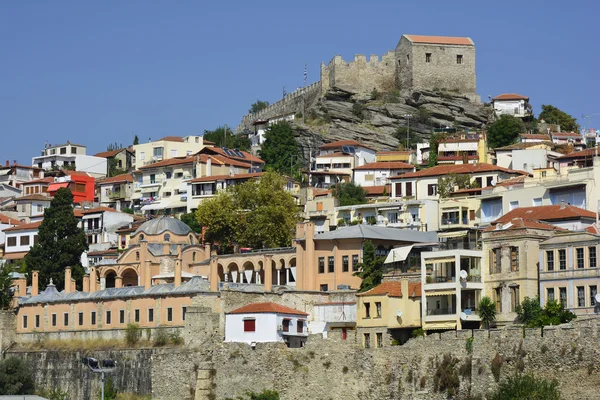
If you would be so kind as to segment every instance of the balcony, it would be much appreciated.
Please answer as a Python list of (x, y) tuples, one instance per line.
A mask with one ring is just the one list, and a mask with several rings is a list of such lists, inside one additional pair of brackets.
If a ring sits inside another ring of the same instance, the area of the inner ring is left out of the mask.
[(123, 193), (119, 191), (115, 192), (116, 191), (113, 191), (108, 194), (108, 198), (112, 200), (124, 199), (126, 197), (124, 191)]
[(307, 213), (309, 217), (310, 218), (327, 217), (328, 213), (328, 211), (326, 210), (317, 210), (315, 211), (308, 211)]
[(446, 307), (444, 308), (428, 308), (426, 311), (426, 315), (428, 316), (449, 315), (456, 315), (456, 308), (454, 307)]
[(448, 217), (446, 218), (442, 217), (441, 224), (441, 225), (446, 226), (451, 226), (455, 225), (462, 226), (464, 225), (467, 226), (469, 225), (469, 221), (467, 217), (463, 217), (462, 219), (457, 217)]

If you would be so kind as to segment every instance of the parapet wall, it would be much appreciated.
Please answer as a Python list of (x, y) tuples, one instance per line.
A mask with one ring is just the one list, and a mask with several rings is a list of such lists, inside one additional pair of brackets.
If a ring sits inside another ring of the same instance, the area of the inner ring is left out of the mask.
[(380, 60), (378, 55), (372, 54), (367, 62), (366, 55), (355, 55), (354, 60), (350, 62), (346, 62), (341, 56), (337, 55), (331, 60), (327, 66), (322, 63), (321, 70), (322, 94), (331, 87), (335, 87), (352, 92), (370, 93), (375, 89), (380, 92), (389, 92), (395, 88), (395, 51), (388, 51)]

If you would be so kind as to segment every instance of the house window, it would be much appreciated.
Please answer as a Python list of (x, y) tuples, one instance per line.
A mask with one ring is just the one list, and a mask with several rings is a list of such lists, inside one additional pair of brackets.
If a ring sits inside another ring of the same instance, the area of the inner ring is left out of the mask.
[(163, 156), (163, 148), (161, 147), (157, 147), (153, 149), (153, 157), (158, 158), (162, 158)]
[(396, 212), (389, 212), (387, 215), (388, 222), (393, 224), (398, 223), (398, 213)]
[(182, 320), (185, 321), (187, 311), (187, 307), (183, 306), (182, 309)]
[(297, 320), (297, 333), (303, 333), (304, 331), (304, 321), (302, 320)]
[(358, 259), (358, 255), (356, 254), (354, 255), (352, 255), (352, 271), (354, 272), (358, 271), (359, 268), (358, 267), (359, 262)]
[(35, 315), (35, 328), (39, 328), (40, 326), (40, 317), (39, 315)]
[(496, 273), (500, 273), (501, 271), (501, 248), (495, 248), (497, 249), (492, 249), (490, 253), (490, 274)]
[(173, 314), (172, 310), (173, 311), (171, 307), (170, 307), (168, 308), (167, 309), (167, 321), (170, 322), (173, 320)]
[(364, 304), (365, 318), (370, 318), (370, 304), (369, 302), (365, 302)]
[(425, 54), (426, 58), (425, 56), (425, 61), (426, 63), (430, 63), (431, 61), (431, 53), (427, 53)]
[(584, 248), (576, 248), (576, 252), (577, 268), (583, 269), (585, 265), (584, 254)]
[(111, 311), (106, 311), (106, 321), (105, 321), (107, 325), (110, 325), (111, 323)]
[(39, 204), (37, 206), (37, 212), (39, 213), (43, 212), (43, 205)]
[(349, 256), (345, 255), (347, 256), (342, 256), (342, 272), (348, 272), (349, 270)]
[(406, 190), (406, 196), (411, 196), (413, 195), (412, 188), (412, 182), (406, 182), (405, 186)]
[(519, 208), (519, 202), (517, 201), (511, 201), (509, 204), (509, 210), (513, 210)]
[(30, 240), (29, 236), (21, 236), (20, 239), (20, 246), (24, 246), (29, 245)]
[(150, 181), (151, 185), (152, 183), (156, 183), (156, 175), (154, 174), (150, 174)]
[(547, 271), (553, 271), (554, 269), (554, 252), (552, 251), (546, 251), (546, 257)]
[(511, 261), (511, 271), (514, 272), (519, 271), (519, 251), (518, 247), (510, 247)]
[(333, 273), (334, 271), (334, 258), (333, 256), (329, 256), (328, 259), (328, 271), (329, 273)]
[(324, 292), (328, 291), (328, 285), (326, 284), (321, 284), (320, 287), (320, 291)]
[(52, 326), (56, 326), (57, 324), (57, 314), (52, 314), (51, 318), (51, 322)]
[(563, 287), (559, 288), (559, 299), (561, 304), (566, 308), (567, 306), (567, 294), (566, 287)]
[(27, 315), (24, 315), (23, 318), (23, 329), (27, 329), (28, 326)]
[(78, 315), (78, 322), (79, 326), (82, 326), (84, 323), (84, 314), (83, 312), (79, 312)]
[(71, 147), (71, 154), (76, 154), (77, 152), (77, 148), (73, 147)]
[(172, 172), (168, 171), (166, 171), (165, 174), (165, 178), (167, 179), (171, 179), (172, 175)]
[(534, 207), (537, 206), (541, 206), (542, 204), (542, 198), (533, 198), (532, 203), (532, 204)]
[(13, 247), (17, 246), (17, 241), (16, 237), (8, 237), (7, 240), (7, 247)]
[(166, 242), (170, 242), (170, 233), (169, 235), (168, 233), (164, 235), (164, 241)]
[(559, 269), (562, 270), (566, 270), (566, 250), (564, 249), (560, 249), (562, 250), (558, 250), (559, 260)]
[(370, 335), (369, 333), (365, 333), (364, 336), (364, 347), (366, 348), (370, 348)]
[(457, 63), (458, 64), (462, 64), (463, 62), (463, 55), (457, 55), (456, 59)]
[(90, 321), (91, 325), (96, 325), (96, 313), (97, 312), (93, 311), (92, 310), (91, 315)]
[(154, 309), (150, 308), (149, 310), (148, 308), (148, 322), (153, 322), (154, 320)]
[(285, 332), (289, 332), (290, 322), (292, 320), (288, 319), (283, 319), (282, 322), (282, 331)]
[(402, 197), (402, 183), (396, 183), (395, 186), (395, 197)]
[(38, 235), (34, 235), (34, 240), (33, 238), (34, 245), (38, 244), (39, 243), (39, 239)]
[(470, 221), (474, 221), (475, 219), (475, 210), (469, 210), (469, 219)]
[(119, 310), (119, 322), (120, 324), (124, 324), (125, 322), (125, 311), (123, 310)]
[(244, 326), (244, 332), (255, 332), (255, 319), (245, 319), (243, 320)]
[(68, 313), (64, 313), (63, 316), (63, 325), (66, 327), (70, 326), (69, 325), (69, 315)]
[(514, 312), (519, 305), (520, 303), (520, 299), (519, 286), (512, 286), (511, 288), (510, 286), (511, 302), (511, 311)]
[(487, 177), (486, 178), (486, 186), (493, 186), (493, 176), (489, 176)]
[(380, 331), (379, 333), (376, 333), (376, 344), (377, 348), (379, 348), (383, 347), (383, 335)]
[(322, 274), (323, 272), (324, 274), (325, 269), (324, 264), (325, 266), (325, 258), (323, 257), (319, 257), (318, 260), (318, 273)]
[(145, 159), (145, 152), (139, 152), (139, 157), (140, 161), (144, 161)]
[(578, 306), (579, 307), (585, 307), (585, 288), (582, 286), (578, 287), (577, 288)]
[(436, 196), (437, 194), (437, 184), (429, 184), (428, 187), (428, 195), (431, 196)]
[(589, 269), (590, 268), (596, 268), (597, 266), (596, 247), (594, 246), (588, 247)]
[(62, 147), (61, 149), (60, 147), (60, 154), (66, 154), (67, 152), (67, 151), (66, 147)]
[(499, 313), (503, 312), (502, 311), (502, 301), (501, 303), (502, 288), (498, 287), (500, 288), (495, 288), (495, 293), (496, 307), (496, 311)]
[(547, 300), (548, 302), (556, 300), (555, 299), (555, 297), (554, 288), (547, 288)]
[(382, 314), (382, 309), (381, 302), (375, 302), (376, 310), (376, 316), (377, 318), (381, 318)]

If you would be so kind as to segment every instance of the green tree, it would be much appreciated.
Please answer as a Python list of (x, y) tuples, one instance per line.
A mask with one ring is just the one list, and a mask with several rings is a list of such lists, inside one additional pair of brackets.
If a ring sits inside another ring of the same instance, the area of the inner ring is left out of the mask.
[[(299, 151), (292, 126), (286, 120), (272, 125), (267, 128), (264, 136), (265, 140), (261, 147), (259, 154), (260, 158), (264, 160), (266, 164), (266, 168), (285, 174), (293, 175), (298, 166)], [(294, 160), (296, 163), (294, 166)]]
[(576, 315), (570, 311), (565, 309), (562, 303), (555, 301), (555, 300), (547, 302), (544, 308), (541, 307), (539, 297), (533, 298), (526, 297), (520, 305), (516, 307), (517, 319), (527, 327), (540, 327), (552, 325), (557, 325), (569, 322), (577, 317)]
[(438, 152), (439, 144), (445, 141), (446, 137), (445, 133), (436, 133), (431, 134), (429, 142), (430, 142), (430, 148), (428, 162), (428, 167), (435, 167), (438, 163)]
[(135, 135), (133, 141), (133, 145), (137, 145), (139, 144), (139, 140), (138, 135)]
[(561, 130), (567, 132), (573, 131), (574, 132), (579, 132), (580, 127), (575, 118), (563, 111), (551, 105), (541, 105), (542, 110), (538, 117), (538, 122), (543, 120), (548, 123), (560, 125)]
[(39, 270), (39, 284), (40, 290), (45, 289), (51, 278), (59, 291), (64, 289), (64, 269), (69, 265), (72, 269), (72, 277), (76, 280), (79, 290), (81, 288), (84, 271), (80, 263), (80, 255), (89, 248), (83, 230), (78, 227), (78, 223), (73, 213), (73, 197), (69, 189), (60, 188), (56, 193), (50, 205), (44, 212), (44, 218), (38, 229), (38, 243), (34, 245), (26, 256), (25, 260), (30, 278), (32, 270)]
[(537, 378), (531, 374), (522, 375), (518, 374), (510, 378), (500, 384), (496, 392), (491, 396), (490, 400), (513, 400), (517, 399), (538, 400), (561, 400), (561, 394), (559, 388), (559, 384), (556, 379), (548, 380), (541, 378)]
[(478, 313), (483, 324), (486, 329), (489, 329), (490, 325), (496, 318), (496, 306), (490, 297), (484, 296), (480, 301), (478, 305)]
[(487, 131), (487, 136), (488, 146), (491, 148), (497, 148), (509, 145), (514, 143), (517, 141), (520, 134), (525, 132), (526, 128), (524, 123), (521, 119), (510, 115), (502, 114), (495, 122), (488, 126)]
[(366, 241), (363, 246), (363, 258), (362, 262), (358, 264), (358, 271), (354, 273), (354, 276), (359, 276), (362, 280), (359, 292), (367, 291), (375, 287), (381, 283), (383, 276), (383, 263), (384, 259), (381, 257), (376, 255), (376, 249), (371, 241)]
[(10, 308), (12, 298), (11, 291), (12, 280), (9, 275), (12, 270), (8, 264), (3, 265), (5, 266), (0, 266), (0, 310), (6, 310)]
[(202, 229), (202, 227), (199, 223), (196, 217), (196, 214), (192, 212), (193, 213), (188, 213), (180, 215), (180, 220), (190, 227), (194, 233), (201, 233)]
[(475, 180), (471, 181), (471, 177), (469, 175), (457, 174), (450, 174), (444, 177), (438, 178), (438, 193), (441, 198), (447, 198), (453, 192), (455, 188), (462, 189), (469, 189), (476, 188), (480, 187), (479, 182)]
[(251, 142), (247, 137), (240, 135), (236, 135), (229, 127), (225, 128), (225, 126), (220, 126), (213, 130), (205, 130), (203, 135), (203, 139), (214, 142), (218, 147), (225, 147), (233, 149), (249, 150), (251, 146)]
[(271, 104), (267, 101), (264, 101), (258, 100), (254, 103), (253, 103), (248, 111), (248, 113), (253, 114), (257, 113), (262, 110), (268, 107)]
[(34, 394), (34, 386), (33, 375), (29, 369), (29, 366), (22, 359), (14, 357), (9, 357), (3, 360), (0, 360), (0, 395), (19, 395)]
[(214, 197), (201, 203), (196, 212), (197, 219), (201, 226), (206, 227), (206, 237), (213, 242), (236, 244), (244, 247), (263, 248), (289, 246), (294, 234), (295, 226), (298, 221), (298, 212), (293, 196), (284, 190), (288, 179), (274, 172), (268, 171), (257, 180), (250, 180), (244, 183), (236, 185), (229, 191), (219, 193)]
[(352, 182), (342, 182), (337, 184), (333, 188), (333, 195), (338, 201), (340, 206), (345, 206), (363, 204), (367, 203), (366, 195), (368, 195), (363, 187)]
[(123, 148), (122, 144), (118, 144), (117, 142), (113, 143), (112, 143), (107, 146), (107, 151), (111, 151), (121, 149)]

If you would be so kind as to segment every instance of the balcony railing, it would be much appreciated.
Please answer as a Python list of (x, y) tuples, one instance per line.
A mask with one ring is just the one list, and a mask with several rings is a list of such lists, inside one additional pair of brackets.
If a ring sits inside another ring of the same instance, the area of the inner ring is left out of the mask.
[(467, 282), (482, 282), (482, 278), (481, 275), (471, 275), (469, 274), (466, 279)]
[(456, 277), (454, 276), (431, 276), (431, 279), (426, 283), (439, 283), (454, 282), (456, 281)]
[(456, 308), (454, 307), (446, 307), (448, 308), (443, 308), (427, 309), (427, 314), (428, 316), (441, 315), (451, 315), (456, 314)]
[(463, 217), (465, 218), (442, 218), (441, 223), (443, 225), (455, 225), (459, 224), (468, 225), (469, 221), (467, 217)]
[(114, 191), (108, 194), (108, 196), (109, 199), (120, 199), (125, 198), (125, 194), (120, 192), (116, 192)]

